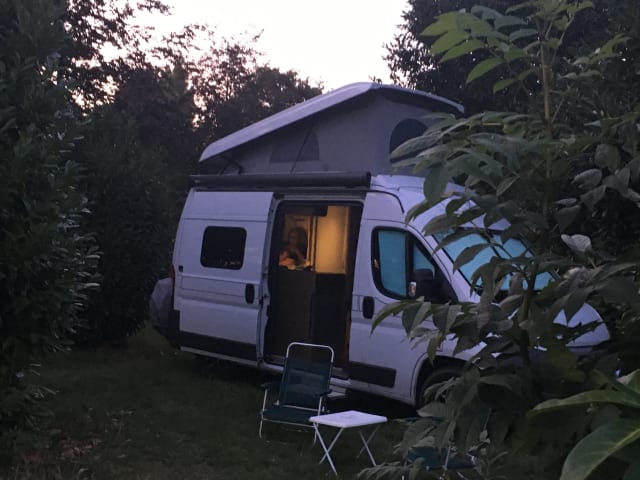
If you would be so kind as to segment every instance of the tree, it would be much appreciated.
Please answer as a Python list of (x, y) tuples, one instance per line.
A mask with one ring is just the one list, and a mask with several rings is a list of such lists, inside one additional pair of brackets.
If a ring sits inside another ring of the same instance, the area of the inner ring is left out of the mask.
[[(124, 58), (106, 63), (96, 72), (91, 65), (102, 59), (101, 52), (81, 51), (82, 55), (96, 55), (88, 65), (71, 72), (84, 82), (80, 97), (92, 108), (85, 111), (90, 121), (76, 159), (88, 169), (84, 185), (92, 212), (87, 228), (95, 233), (102, 255), (100, 263), (101, 289), (91, 295), (90, 320), (81, 338), (92, 342), (102, 340), (121, 341), (141, 327), (147, 315), (148, 298), (156, 279), (168, 274), (172, 241), (181, 205), (188, 189), (188, 175), (196, 172), (198, 156), (209, 138), (222, 136), (318, 92), (291, 72), (283, 73), (274, 68), (259, 65), (253, 45), (224, 40), (214, 43), (214, 33), (204, 26), (189, 26), (168, 36), (164, 45), (149, 51), (140, 50), (146, 37), (132, 38), (129, 28), (132, 12), (125, 8), (122, 18), (110, 18), (120, 10), (96, 0), (87, 7), (76, 5), (73, 15), (87, 8), (97, 19), (74, 31), (76, 36), (109, 40), (113, 44), (130, 41)], [(200, 56), (195, 56), (197, 39), (203, 36), (211, 40), (212, 48)], [(101, 83), (99, 74), (108, 72), (112, 84)], [(148, 1), (145, 8), (161, 8), (158, 3)]]
[(226, 39), (219, 43), (210, 35), (211, 48), (198, 60), (190, 78), (194, 83), (196, 95), (201, 105), (198, 122), (205, 138), (219, 138), (268, 116), (321, 93), (321, 86), (311, 86), (308, 80), (301, 79), (295, 71), (283, 72), (272, 66), (259, 64), (260, 53), (253, 47), (257, 37), (252, 38), (245, 42)]
[[(390, 70), (391, 79), (396, 83), (413, 88), (437, 94), (461, 103), (467, 111), (473, 113), (487, 109), (495, 109), (497, 102), (506, 102), (505, 108), (513, 108), (521, 99), (491, 95), (486, 82), (480, 81), (468, 86), (460, 72), (470, 71), (477, 62), (487, 57), (482, 51), (459, 57), (447, 63), (438, 63), (437, 54), (431, 51), (431, 39), (422, 35), (422, 31), (436, 20), (438, 16), (444, 13), (473, 7), (478, 2), (471, 0), (441, 0), (437, 1), (421, 0), (409, 0), (407, 9), (402, 16), (404, 22), (399, 33), (395, 34), (391, 42), (385, 45), (387, 52), (385, 59)], [(511, 3), (507, 0), (485, 0), (484, 4), (493, 8), (502, 9)]]
[(117, 0), (69, 0), (63, 16), (64, 24), (68, 34), (64, 47), (60, 50), (63, 67), (61, 73), (75, 93), (82, 98), (82, 104), (90, 108), (96, 103), (102, 103), (109, 100), (112, 91), (122, 83), (129, 67), (145, 57), (141, 53), (142, 48), (147, 45), (150, 35), (150, 29), (135, 24), (134, 17), (137, 12), (143, 11), (168, 14), (168, 7), (159, 0), (136, 0), (132, 2)]
[(69, 93), (60, 80), (59, 53), (66, 37), (62, 23), (63, 5), (45, 0), (14, 1), (2, 0), (0, 4), (0, 85), (0, 224), (0, 437), (3, 455), (10, 454), (14, 428), (31, 420), (34, 402), (45, 391), (31, 384), (32, 365), (40, 354), (63, 347), (65, 338), (76, 328), (82, 316), (88, 290), (94, 286), (92, 276), (97, 258), (91, 237), (82, 233), (80, 226), (86, 217), (86, 199), (79, 189), (80, 167), (69, 157), (77, 142), (77, 122)]
[[(468, 84), (461, 72), (468, 72), (480, 61), (486, 58), (486, 52), (476, 51), (447, 62), (437, 62), (440, 51), (432, 51), (433, 37), (421, 35), (425, 27), (435, 22), (438, 16), (449, 11), (470, 10), (474, 5), (479, 4), (502, 11), (514, 3), (507, 0), (486, 0), (479, 2), (468, 0), (410, 0), (408, 7), (403, 13), (403, 22), (400, 32), (386, 45), (387, 53), (386, 59), (394, 82), (438, 94), (457, 101), (464, 105), (468, 113), (476, 113), (485, 110), (509, 110), (526, 111), (529, 97), (513, 90), (508, 95), (491, 93), (491, 84), (485, 77)], [(633, 72), (637, 71), (639, 62), (637, 34), (640, 22), (635, 2), (631, 0), (595, 0), (593, 8), (576, 19), (563, 40), (560, 54), (578, 57), (585, 52), (589, 52), (601, 45), (612, 32), (625, 32), (631, 39), (618, 59), (612, 60), (608, 69), (601, 78), (601, 97), (592, 99), (597, 103), (611, 106), (611, 100), (625, 98), (619, 94), (626, 90), (628, 98), (638, 92), (638, 78)]]
[(259, 120), (320, 94), (320, 88), (311, 86), (307, 81), (300, 79), (294, 71), (283, 72), (276, 68), (265, 65), (258, 66), (248, 75), (243, 84), (237, 86), (231, 96), (216, 106), (211, 107), (215, 113), (217, 127), (215, 132), (217, 137), (222, 137)]
[(184, 71), (161, 70), (149, 67), (129, 71), (111, 103), (94, 109), (91, 114), (92, 121), (85, 133), (85, 139), (77, 152), (77, 158), (86, 168), (84, 188), (89, 195), (92, 213), (87, 223), (87, 230), (94, 232), (101, 254), (99, 269), (102, 287), (91, 295), (88, 330), (83, 335), (83, 340), (98, 341), (102, 340), (119, 341), (139, 330), (147, 317), (149, 296), (157, 279), (168, 274), (172, 241), (189, 174), (192, 170), (199, 151), (193, 120), (195, 112), (193, 93), (188, 90)]
[[(460, 378), (432, 387), (427, 393), (447, 391), (445, 406), (430, 403), (421, 413), (426, 416), (439, 411), (443, 418), (436, 441), (443, 447), (455, 438), (457, 446), (465, 446), (469, 426), (460, 420), (472, 414), (480, 402), (492, 409), (488, 429), (491, 441), (488, 456), (519, 449), (536, 450), (536, 474), (557, 478), (560, 462), (574, 443), (599, 422), (597, 411), (584, 408), (562, 413), (563, 430), (556, 429), (557, 416), (540, 416), (527, 424), (526, 412), (543, 401), (606, 386), (614, 374), (616, 355), (595, 362), (575, 355), (570, 342), (594, 326), (558, 323), (559, 314), (570, 320), (585, 302), (612, 306), (626, 313), (626, 322), (637, 322), (640, 304), (636, 277), (638, 259), (608, 252), (609, 238), (604, 232), (588, 237), (602, 218), (609, 218), (621, 202), (637, 215), (640, 204), (640, 136), (636, 126), (640, 116), (638, 103), (621, 113), (615, 100), (608, 109), (593, 109), (597, 88), (627, 39), (618, 33), (589, 52), (569, 57), (564, 42), (591, 2), (535, 0), (510, 7), (505, 14), (481, 5), (468, 12), (447, 12), (422, 32), (438, 38), (431, 48), (441, 53), (443, 63), (463, 52), (484, 51), (485, 58), (474, 65), (464, 82), (493, 78), (493, 91), (522, 91), (530, 98), (523, 112), (482, 112), (462, 119), (435, 113), (425, 134), (401, 146), (393, 155), (420, 155), (410, 162), (426, 173), (424, 201), (407, 214), (412, 218), (441, 200), (447, 181), (454, 178), (468, 187), (447, 200), (446, 213), (426, 224), (425, 234), (438, 235), (441, 247), (467, 241), (453, 266), (460, 269), (487, 248), (497, 253), (473, 273), (470, 283), (481, 299), (478, 304), (434, 305), (417, 300), (389, 307), (376, 321), (402, 308), (411, 336), (423, 339), (432, 358), (440, 341), (454, 335), (460, 350), (476, 347), (480, 350), (467, 364)], [(514, 253), (506, 246), (510, 240), (524, 237), (532, 245), (529, 251)], [(408, 432), (414, 441), (422, 441), (427, 431), (414, 428)], [(498, 219), (507, 219), (509, 227), (496, 233), (491, 227)], [(434, 327), (425, 329), (422, 321), (431, 317)], [(515, 460), (510, 467), (525, 476)]]

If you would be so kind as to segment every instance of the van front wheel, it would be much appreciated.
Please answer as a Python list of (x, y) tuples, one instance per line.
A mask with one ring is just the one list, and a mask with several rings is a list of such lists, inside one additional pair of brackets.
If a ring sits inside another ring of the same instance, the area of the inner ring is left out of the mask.
[(417, 392), (416, 403), (416, 407), (418, 409), (427, 404), (434, 401), (442, 401), (443, 403), (447, 393), (445, 391), (439, 398), (435, 395), (430, 395), (429, 398), (425, 398), (425, 393), (431, 386), (443, 383), (453, 378), (460, 377), (462, 372), (462, 366), (448, 365), (436, 369), (430, 373), (423, 379)]

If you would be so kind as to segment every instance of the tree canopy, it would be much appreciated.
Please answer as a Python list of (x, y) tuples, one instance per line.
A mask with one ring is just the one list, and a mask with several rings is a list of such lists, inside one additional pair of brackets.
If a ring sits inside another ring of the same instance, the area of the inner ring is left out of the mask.
[[(422, 35), (423, 30), (445, 12), (465, 10), (469, 11), (475, 4), (502, 11), (515, 3), (508, 0), (485, 0), (481, 1), (465, 0), (409, 0), (408, 7), (403, 13), (400, 30), (386, 46), (387, 52), (386, 59), (393, 80), (400, 84), (438, 94), (457, 101), (464, 105), (468, 113), (475, 113), (485, 110), (526, 110), (530, 97), (520, 90), (492, 94), (492, 85), (485, 77), (470, 83), (466, 81), (464, 72), (470, 72), (472, 68), (487, 57), (487, 52), (476, 50), (467, 55), (461, 55), (447, 61), (438, 61), (438, 52), (431, 51), (436, 38)], [(635, 73), (640, 66), (638, 36), (639, 20), (637, 6), (633, 0), (595, 0), (591, 9), (575, 20), (562, 43), (559, 56), (578, 56), (597, 47), (615, 31), (628, 35), (630, 40), (624, 47), (620, 57), (612, 61), (609, 68), (600, 79), (599, 84), (601, 95), (593, 100), (608, 110), (627, 96), (630, 104), (637, 98), (639, 78)], [(529, 89), (536, 89), (536, 83), (528, 84)], [(465, 53), (461, 50), (450, 55)], [(625, 105), (618, 105), (619, 112)]]

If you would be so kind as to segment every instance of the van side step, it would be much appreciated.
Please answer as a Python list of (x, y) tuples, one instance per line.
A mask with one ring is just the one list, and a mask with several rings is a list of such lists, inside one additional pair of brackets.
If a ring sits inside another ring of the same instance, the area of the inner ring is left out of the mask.
[(345, 388), (344, 387), (340, 387), (332, 384), (330, 387), (331, 387), (331, 393), (329, 393), (328, 398), (331, 400), (336, 400), (343, 399), (347, 397), (347, 392)]
[[(265, 361), (267, 365), (272, 365), (283, 366), (285, 361), (285, 357), (281, 355), (270, 354), (265, 356), (263, 360)], [(334, 366), (332, 372), (332, 376), (336, 378), (344, 380), (349, 378), (349, 374), (345, 369), (338, 366)]]

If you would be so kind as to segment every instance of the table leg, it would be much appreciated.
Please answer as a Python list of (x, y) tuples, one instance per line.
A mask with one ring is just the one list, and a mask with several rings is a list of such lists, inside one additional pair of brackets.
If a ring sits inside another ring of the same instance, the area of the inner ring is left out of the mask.
[(342, 428), (338, 431), (336, 435), (327, 448), (326, 445), (321, 435), (317, 424), (313, 427), (315, 428), (317, 437), (325, 453), (319, 462), (320, 465), (325, 459), (327, 459), (335, 475), (337, 476), (337, 472), (331, 457), (330, 452), (333, 447), (337, 441), (344, 429)]
[(377, 432), (380, 426), (377, 426), (366, 439), (362, 433), (362, 429), (358, 428), (358, 432), (361, 439), (363, 443), (363, 446), (359, 452), (356, 458), (359, 458), (363, 451), (367, 450), (366, 451), (368, 454), (373, 466), (376, 466), (376, 463), (372, 454), (369, 448), (369, 443), (373, 438)]

